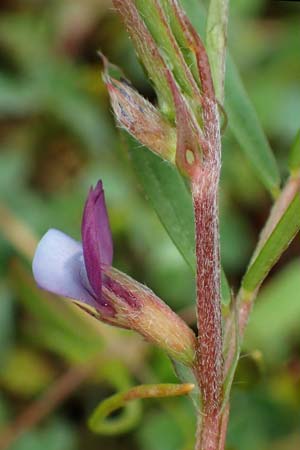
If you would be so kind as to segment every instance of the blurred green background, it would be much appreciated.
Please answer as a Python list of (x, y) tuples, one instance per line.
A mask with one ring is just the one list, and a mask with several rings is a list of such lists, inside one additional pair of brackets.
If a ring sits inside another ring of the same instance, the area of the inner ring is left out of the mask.
[[(170, 240), (142, 192), (111, 114), (107, 93), (102, 81), (97, 50), (101, 49), (111, 61), (121, 66), (138, 90), (151, 100), (156, 99), (136, 59), (131, 44), (109, 0), (2, 0), (0, 24), (0, 353), (0, 449), (20, 450), (128, 449), (133, 450), (192, 450), (194, 430), (193, 409), (188, 399), (144, 401), (138, 424), (126, 434), (118, 437), (93, 435), (86, 426), (88, 416), (99, 401), (130, 384), (176, 381), (171, 364), (163, 353), (147, 344), (135, 334), (110, 328), (89, 318), (70, 305), (37, 290), (31, 277), (30, 262), (37, 240), (50, 226), (61, 229), (79, 239), (82, 208), (89, 186), (101, 178), (104, 183), (115, 246), (114, 265), (150, 287), (194, 326), (194, 285), (192, 273)], [(228, 450), (298, 450), (300, 446), (300, 245), (298, 237), (274, 269), (265, 285), (250, 323), (232, 394), (232, 410), (228, 439)], [(297, 2), (235, 0), (231, 2), (229, 42), (248, 91), (279, 162), (283, 178), (287, 177), (288, 149), (300, 125), (300, 86), (299, 29), (300, 9)], [(223, 166), (221, 192), (221, 232), (223, 264), (234, 289), (237, 288), (271, 204), (271, 200), (228, 130), (223, 137)]]

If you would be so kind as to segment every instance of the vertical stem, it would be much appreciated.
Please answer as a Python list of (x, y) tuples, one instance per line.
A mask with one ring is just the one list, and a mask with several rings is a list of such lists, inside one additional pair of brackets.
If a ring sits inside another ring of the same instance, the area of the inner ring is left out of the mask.
[(209, 449), (218, 450), (224, 450), (225, 446), (227, 430), (228, 421), (229, 417), (229, 404), (228, 402), (222, 413), (218, 415), (213, 418), (209, 418), (200, 416), (198, 422), (197, 438), (195, 450)]
[(218, 204), (218, 193), (219, 171), (218, 165), (212, 164), (207, 164), (199, 171), (199, 175), (194, 178), (192, 185), (195, 219), (197, 274), (197, 301), (198, 335), (197, 366), (196, 370), (202, 398), (202, 416), (198, 426), (198, 436), (196, 450), (219, 450), (220, 434), (222, 419), (221, 411), (223, 366), (222, 359), (222, 333), (221, 310), (220, 277), (220, 256), (219, 233)]

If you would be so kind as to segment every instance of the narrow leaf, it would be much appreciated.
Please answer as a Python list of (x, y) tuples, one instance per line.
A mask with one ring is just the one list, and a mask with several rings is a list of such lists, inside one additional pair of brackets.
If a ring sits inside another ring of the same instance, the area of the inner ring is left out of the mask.
[(225, 109), (228, 116), (228, 122), (231, 129), (240, 146), (252, 164), (260, 179), (273, 196), (277, 195), (279, 191), (280, 179), (278, 168), (274, 156), (262, 129), (255, 111), (251, 102), (248, 97), (238, 72), (229, 54), (227, 57), (227, 67), (225, 83)]
[(207, 20), (206, 39), (207, 51), (209, 58), (216, 96), (221, 105), (223, 103), (224, 93), (225, 67), (226, 48), (227, 40), (228, 5), (228, 0), (211, 0), (209, 6)]
[(252, 292), (257, 288), (258, 288), (276, 262), (292, 240), (300, 230), (300, 194), (297, 194), (286, 211), (257, 256), (248, 269), (242, 283), (242, 288), (247, 292)]
[(194, 235), (194, 225), (192, 201), (183, 179), (175, 168), (149, 152), (147, 148), (139, 148), (134, 141), (130, 138), (129, 145), (132, 162), (141, 184), (147, 196), (171, 238), (186, 261), (193, 271), (195, 270)]

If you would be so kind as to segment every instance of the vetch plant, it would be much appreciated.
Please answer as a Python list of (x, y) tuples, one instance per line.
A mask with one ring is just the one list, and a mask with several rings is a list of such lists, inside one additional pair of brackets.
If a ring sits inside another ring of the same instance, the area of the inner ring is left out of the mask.
[(103, 322), (120, 327), (136, 330), (149, 340), (161, 346), (173, 357), (190, 366), (192, 365), (195, 351), (195, 337), (193, 332), (175, 313), (150, 290), (128, 276), (112, 267), (113, 247), (112, 240), (101, 181), (99, 181), (95, 189), (91, 189), (87, 199), (83, 214), (82, 225), (82, 244), (58, 230), (52, 229), (47, 232), (38, 245), (33, 262), (33, 274), (38, 285), (42, 288), (58, 295), (71, 298), (83, 309)]
[[(33, 274), (39, 286), (54, 293), (72, 298), (78, 306), (98, 319), (111, 325), (135, 330), (148, 340), (164, 349), (171, 358), (182, 385), (140, 386), (112, 397), (99, 406), (90, 420), (91, 429), (101, 432), (101, 424), (109, 413), (135, 399), (192, 393), (198, 420), (195, 445), (195, 450), (221, 450), (225, 448), (227, 423), (229, 417), (230, 391), (241, 348), (241, 342), (253, 304), (263, 280), (300, 229), (300, 140), (298, 135), (291, 151), (290, 164), (290, 176), (282, 190), (276, 162), (230, 56), (225, 70), (228, 5), (227, 0), (211, 0), (207, 16), (206, 47), (198, 32), (204, 35), (203, 24), (196, 30), (178, 0), (112, 0), (126, 27), (141, 62), (157, 94), (156, 107), (138, 94), (117, 67), (111, 65), (102, 54), (103, 75), (117, 122), (130, 136), (132, 162), (150, 199), (169, 234), (195, 273), (196, 281), (196, 307), (198, 331), (197, 337), (183, 320), (149, 289), (112, 267), (113, 247), (101, 181), (88, 195), (82, 219), (82, 245), (58, 230), (49, 230), (39, 243), (33, 263)], [(219, 183), (221, 167), (221, 127), (225, 120), (262, 181), (274, 199), (274, 204), (237, 294), (231, 294), (220, 262), (219, 211)], [(148, 150), (133, 148), (132, 138), (145, 146)], [(188, 10), (192, 2), (183, 1)]]

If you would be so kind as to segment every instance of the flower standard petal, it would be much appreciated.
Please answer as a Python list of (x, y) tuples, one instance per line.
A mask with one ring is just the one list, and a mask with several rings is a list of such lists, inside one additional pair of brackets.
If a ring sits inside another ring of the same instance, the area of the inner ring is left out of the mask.
[(75, 299), (92, 306), (96, 306), (96, 302), (84, 282), (85, 268), (83, 258), (82, 245), (78, 242), (60, 231), (55, 229), (50, 229), (42, 238), (37, 247), (33, 261), (32, 267), (34, 277), (37, 283), (41, 288), (58, 295)]
[(101, 180), (99, 181), (95, 189), (91, 188), (84, 209), (82, 224), (82, 239), (84, 260), (89, 281), (97, 297), (101, 298), (102, 279), (101, 268), (104, 264), (110, 266), (112, 262), (113, 250), (112, 238), (109, 223), (105, 202), (104, 193)]

